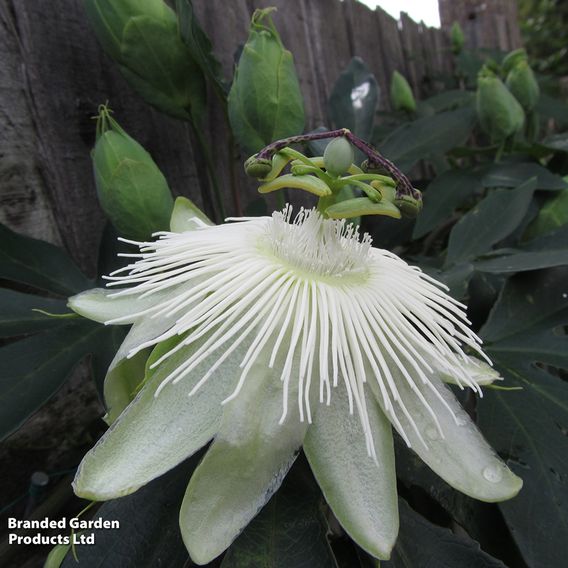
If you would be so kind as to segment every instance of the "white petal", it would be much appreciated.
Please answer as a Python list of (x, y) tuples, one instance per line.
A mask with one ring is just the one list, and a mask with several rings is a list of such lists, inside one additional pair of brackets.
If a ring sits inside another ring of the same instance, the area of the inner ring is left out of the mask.
[(210, 226), (215, 224), (189, 199), (181, 196), (176, 198), (170, 221), (170, 225), (171, 231), (179, 233), (190, 230), (194, 230), (204, 226)]
[[(480, 432), (449, 389), (443, 383), (438, 375), (434, 374), (429, 377), (434, 390), (419, 381), (414, 383), (439, 421), (441, 433), (434, 423), (424, 404), (412, 390), (397, 369), (392, 365), (393, 371), (401, 398), (409, 411), (428, 447), (427, 448), (410, 426), (408, 420), (402, 413), (398, 402), (394, 402), (394, 408), (413, 449), (428, 466), (454, 488), (474, 498), (488, 502), (495, 502), (509, 499), (516, 495), (522, 486), (522, 480), (512, 473), (485, 440)], [(374, 380), (368, 381), (381, 405), (382, 401)], [(455, 420), (450, 412), (447, 407), (454, 413)]]
[(131, 315), (150, 308), (156, 305), (158, 301), (170, 294), (157, 294), (142, 298), (132, 295), (127, 295), (116, 297), (111, 297), (118, 291), (99, 288), (95, 288), (70, 297), (68, 301), (68, 306), (77, 313), (86, 318), (102, 323), (118, 318), (126, 318), (120, 324), (130, 324), (140, 318), (135, 316), (128, 318)]
[[(203, 460), (194, 473), (187, 489), (180, 513), (180, 525), (183, 539), (193, 560), (200, 565), (209, 562), (224, 551), (258, 512), (278, 488), (300, 449), (308, 424), (300, 422), (298, 406), (291, 403), (285, 422), (279, 425), (282, 407), (282, 384), (279, 380), (283, 365), (276, 365), (274, 369), (267, 369), (269, 352), (263, 352), (252, 368), (238, 396), (225, 405), (222, 423), (219, 433)], [(296, 381), (291, 383), (289, 394), (292, 401), (297, 397), (298, 390)]]
[(366, 392), (366, 405), (377, 461), (368, 455), (365, 440), (365, 434), (359, 416), (349, 414), (348, 392), (341, 386), (332, 390), (330, 406), (320, 404), (317, 408), (314, 423), (309, 427), (304, 444), (304, 451), (327, 502), (343, 527), (352, 539), (369, 554), (384, 560), (388, 559), (397, 537), (399, 524), (397, 491), (392, 433), (390, 423), (371, 395)]
[(161, 381), (174, 369), (198, 349), (201, 342), (182, 348), (170, 357), (158, 368), (150, 381), (89, 453), (84, 457), (74, 481), (76, 495), (93, 500), (105, 500), (129, 494), (170, 469), (194, 453), (211, 439), (219, 428), (222, 412), (221, 401), (233, 390), (239, 371), (238, 365), (249, 343), (245, 342), (192, 397), (187, 397), (191, 388), (215, 362), (219, 356), (215, 352), (196, 368), (191, 376), (175, 385), (170, 384), (155, 398), (155, 392)]

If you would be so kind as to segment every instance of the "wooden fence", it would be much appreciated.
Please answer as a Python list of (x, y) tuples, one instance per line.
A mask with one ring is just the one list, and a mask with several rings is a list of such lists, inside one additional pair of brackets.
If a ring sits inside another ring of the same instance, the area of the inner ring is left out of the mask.
[[(153, 111), (130, 89), (111, 60), (103, 53), (89, 27), (81, 0), (4, 0), (0, 5), (0, 113), (3, 121), (0, 131), (0, 220), (17, 231), (64, 245), (82, 268), (93, 274), (103, 219), (96, 198), (89, 154), (94, 142), (93, 116), (99, 103), (109, 100), (119, 122), (152, 153), (175, 193), (189, 196), (202, 206), (203, 167), (195, 167), (199, 160), (188, 126)], [(390, 77), (395, 69), (405, 74), (417, 95), (426, 88), (431, 76), (451, 70), (452, 61), (446, 32), (416, 23), (403, 13), (399, 22), (380, 9), (374, 11), (353, 0), (234, 0), (230, 1), (194, 0), (196, 12), (213, 45), (227, 78), (232, 76), (235, 51), (246, 39), (251, 13), (256, 8), (274, 4), (278, 9), (274, 19), (286, 46), (293, 52), (305, 101), (308, 128), (327, 124), (326, 103), (335, 81), (354, 55), (362, 57), (376, 77), (382, 91), (381, 106), (387, 108)], [(227, 129), (215, 100), (209, 107), (207, 135), (215, 148), (224, 189), (229, 185)], [(255, 186), (241, 174), (242, 155), (236, 167), (239, 189), (245, 204), (255, 195)], [(225, 193), (228, 210), (234, 210), (228, 189)]]

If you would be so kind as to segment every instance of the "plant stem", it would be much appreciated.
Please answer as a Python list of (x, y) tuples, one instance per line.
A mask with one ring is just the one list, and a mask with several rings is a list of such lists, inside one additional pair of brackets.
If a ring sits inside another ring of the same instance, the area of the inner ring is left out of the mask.
[(209, 148), (200, 129), (191, 121), (192, 127), (199, 145), (203, 153), (206, 162), (206, 166), (213, 189), (214, 194), (221, 220), (222, 220), (226, 217), (220, 188)]

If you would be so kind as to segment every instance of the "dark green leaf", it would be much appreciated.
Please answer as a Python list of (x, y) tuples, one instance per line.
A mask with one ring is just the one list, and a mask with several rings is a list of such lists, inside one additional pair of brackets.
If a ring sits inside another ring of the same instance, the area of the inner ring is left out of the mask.
[(368, 141), (371, 137), (375, 114), (379, 99), (379, 88), (374, 76), (360, 57), (354, 57), (346, 68), (340, 75), (334, 86), (329, 100), (328, 111), (330, 120), (335, 128), (348, 128), (356, 135)]
[(556, 134), (546, 137), (540, 144), (550, 149), (557, 151), (568, 152), (568, 135), (567, 131), (562, 133)]
[(455, 265), (446, 270), (431, 267), (421, 266), (424, 272), (448, 286), (450, 295), (457, 299), (463, 299), (466, 295), (469, 281), (473, 273), (473, 265), (468, 262), (464, 262)]
[(527, 228), (525, 236), (531, 238), (548, 233), (564, 225), (568, 225), (568, 189), (560, 191), (547, 200), (541, 208), (537, 216)]
[(78, 362), (89, 353), (97, 349), (99, 343), (108, 330), (103, 326), (84, 320), (73, 320), (69, 324), (59, 329), (38, 334), (0, 348), (0, 404), (2, 411), (0, 418), (0, 438), (5, 437), (16, 429), (60, 388)]
[(448, 219), (457, 207), (464, 203), (469, 197), (482, 188), (479, 177), (467, 171), (451, 170), (436, 178), (428, 187), (424, 193), (424, 204), (422, 212), (418, 215), (412, 238), (420, 238)]
[(427, 159), (430, 155), (443, 153), (464, 143), (470, 135), (475, 122), (475, 113), (473, 109), (466, 108), (442, 113), (437, 115), (425, 117), (413, 122), (405, 124), (394, 131), (381, 145), (379, 149), (385, 156), (397, 164), (397, 166), (406, 171), (408, 170), (421, 159)]
[(404, 500), (399, 499), (399, 503), (401, 522), (400, 533), (391, 560), (387, 562), (381, 562), (381, 568), (506, 568), (504, 564), (481, 550), (478, 543), (465, 537), (454, 534), (448, 529), (435, 525), (411, 509)]
[(0, 289), (0, 337), (7, 337), (27, 334), (67, 324), (70, 320), (53, 317), (33, 310), (39, 309), (52, 314), (60, 314), (71, 313), (67, 307), (66, 301), (46, 298), (35, 295), (22, 293), (6, 289)]
[(549, 170), (538, 164), (534, 163), (513, 163), (494, 164), (483, 176), (482, 183), (484, 187), (515, 187), (536, 176), (536, 189), (541, 190), (559, 190), (568, 187), (568, 184), (559, 176), (550, 172)]
[(97, 512), (95, 517), (110, 521), (119, 521), (120, 529), (95, 530), (95, 545), (76, 546), (79, 564), (68, 554), (61, 568), (75, 568), (79, 566), (87, 568), (101, 567), (110, 568), (142, 568), (146, 567), (181, 568), (190, 565), (187, 551), (182, 541), (178, 522), (179, 508), (188, 481), (199, 460), (199, 455), (191, 458), (163, 476), (151, 482), (131, 495), (105, 503)]
[(543, 93), (541, 93), (536, 109), (541, 117), (554, 119), (558, 127), (564, 127), (568, 126), (568, 106), (564, 100), (560, 100)]
[(63, 250), (46, 242), (17, 234), (4, 226), (0, 224), (0, 278), (18, 282), (65, 296), (69, 296), (92, 286), (92, 282), (88, 280)]
[(307, 480), (301, 480), (296, 467), (286, 479), (282, 487), (231, 546), (222, 563), (221, 568), (271, 568), (275, 567), (298, 568), (336, 568), (336, 563), (326, 538), (326, 529), (319, 508), (319, 494)]
[(568, 270), (556, 268), (513, 277), (508, 281), (481, 334), (486, 343), (486, 349), (505, 378), (507, 386), (520, 386), (524, 390), (513, 392), (487, 391), (478, 406), (480, 425), (491, 444), (507, 458), (508, 465), (525, 481), (519, 496), (498, 505), (527, 564), (532, 567), (560, 568), (565, 566), (568, 553), (568, 468), (568, 383), (537, 366), (536, 362), (566, 369), (568, 365), (568, 338), (561, 329), (568, 323), (568, 294), (566, 285)]
[(430, 109), (435, 113), (447, 110), (452, 110), (461, 107), (473, 104), (475, 96), (472, 92), (463, 90), (448, 90), (423, 100), (419, 102), (419, 109), (423, 112), (424, 106)]
[(450, 235), (446, 263), (448, 265), (471, 259), (489, 250), (495, 244), (509, 235), (519, 224), (523, 219), (531, 201), (536, 184), (536, 180), (532, 179), (513, 190), (498, 190), (491, 193), (466, 214), (454, 227)]
[(543, 268), (568, 265), (568, 248), (561, 250), (546, 250), (535, 252), (520, 252), (483, 260), (477, 261), (474, 266), (477, 271), (493, 273), (509, 273), (535, 270)]
[(212, 83), (215, 90), (222, 100), (226, 100), (227, 88), (222, 76), (221, 67), (219, 62), (212, 53), (212, 46), (210, 40), (201, 27), (198, 21), (194, 11), (193, 5), (191, 0), (176, 0), (176, 9), (179, 21), (179, 30), (182, 39), (192, 56), (201, 69), (205, 76), (207, 76)]

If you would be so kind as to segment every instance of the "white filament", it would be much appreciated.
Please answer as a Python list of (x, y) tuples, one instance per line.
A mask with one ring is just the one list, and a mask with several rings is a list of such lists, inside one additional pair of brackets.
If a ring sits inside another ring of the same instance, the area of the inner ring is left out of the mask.
[(420, 383), (429, 388), (455, 418), (452, 411), (430, 380), (432, 360), (457, 379), (458, 384), (481, 391), (466, 365), (468, 359), (461, 346), (471, 347), (482, 355), (479, 338), (469, 329), (463, 306), (444, 293), (440, 284), (391, 253), (371, 247), (371, 239), (343, 221), (325, 220), (314, 210), (301, 210), (293, 220), (290, 206), (268, 217), (243, 219), (217, 226), (200, 225), (196, 230), (180, 233), (160, 232), (155, 242), (134, 243), (141, 253), (129, 256), (137, 260), (109, 276), (109, 286), (127, 285), (112, 296), (156, 297), (155, 306), (105, 323), (121, 323), (134, 317), (167, 318), (172, 323), (164, 333), (132, 350), (129, 355), (173, 337), (185, 335), (184, 339), (154, 363), (154, 368), (182, 348), (209, 334), (208, 339), (162, 381), (155, 395), (172, 383), (179, 383), (213, 352), (219, 351), (218, 361), (198, 380), (189, 394), (194, 394), (250, 334), (253, 340), (240, 364), (241, 373), (234, 391), (223, 404), (237, 397), (257, 360), (266, 360), (271, 368), (280, 360), (283, 397), (281, 423), (287, 418), (290, 386), (296, 380), (300, 419), (311, 422), (313, 398), (329, 405), (334, 387), (347, 389), (350, 413), (357, 411), (365, 434), (368, 453), (376, 458), (366, 406), (365, 384), (374, 380), (383, 408), (409, 446), (409, 439), (396, 413), (401, 411), (421, 442), (425, 441), (399, 390), (402, 380), (418, 397), (443, 437), (437, 416), (418, 387)]

